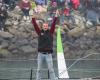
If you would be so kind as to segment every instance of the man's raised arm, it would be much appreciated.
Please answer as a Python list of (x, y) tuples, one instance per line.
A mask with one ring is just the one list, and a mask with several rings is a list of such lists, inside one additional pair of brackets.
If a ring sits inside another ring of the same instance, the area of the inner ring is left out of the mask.
[(37, 34), (39, 35), (40, 34), (40, 30), (38, 26), (34, 17), (33, 15), (32, 19), (32, 23), (34, 27)]
[(58, 9), (57, 11), (56, 9), (56, 13), (51, 26), (50, 33), (53, 34), (55, 30), (55, 27), (56, 23), (59, 13)]

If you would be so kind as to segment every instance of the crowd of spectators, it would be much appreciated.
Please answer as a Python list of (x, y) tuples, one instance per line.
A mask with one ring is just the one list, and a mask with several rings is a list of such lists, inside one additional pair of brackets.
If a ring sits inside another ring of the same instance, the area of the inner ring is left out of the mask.
[(94, 24), (92, 25), (98, 24), (96, 23), (100, 22), (100, 0), (0, 0), (0, 30), (4, 30), (5, 24), (5, 22), (7, 18), (8, 13), (6, 12), (14, 10), (15, 8), (19, 8), (22, 12), (23, 20), (29, 22), (31, 21), (30, 12), (31, 14), (38, 13), (36, 14), (43, 12), (43, 11), (47, 12), (50, 19), (52, 19), (55, 14), (55, 12), (58, 8), (59, 12), (60, 24), (63, 24), (64, 21), (68, 21), (74, 23), (75, 23), (74, 11), (82, 11), (82, 9), (84, 14), (85, 12), (85, 16), (83, 16), (87, 19), (86, 20), (91, 22), (92, 23)]

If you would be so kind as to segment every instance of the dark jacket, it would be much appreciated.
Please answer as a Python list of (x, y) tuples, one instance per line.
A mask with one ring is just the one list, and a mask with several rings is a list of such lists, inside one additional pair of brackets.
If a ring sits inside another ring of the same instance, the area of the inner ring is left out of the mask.
[(46, 31), (40, 30), (36, 22), (35, 18), (32, 18), (32, 24), (33, 24), (37, 34), (38, 34), (38, 51), (41, 52), (45, 52), (52, 53), (53, 51), (53, 34), (55, 29), (55, 25), (56, 23), (57, 17), (55, 17), (51, 26), (51, 29)]

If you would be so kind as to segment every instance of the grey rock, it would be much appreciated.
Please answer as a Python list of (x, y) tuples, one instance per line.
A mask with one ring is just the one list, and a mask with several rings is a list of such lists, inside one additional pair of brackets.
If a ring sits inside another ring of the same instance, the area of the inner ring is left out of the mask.
[(28, 33), (22, 32), (21, 35), (21, 37), (29, 39), (30, 37), (30, 33)]
[[(13, 21), (13, 24), (16, 26), (19, 24), (20, 23), (16, 20), (17, 21)], [(15, 27), (15, 29), (16, 28), (18, 27)]]
[(9, 20), (8, 19), (5, 23), (5, 25), (6, 25), (9, 26), (7, 25), (11, 26), (12, 24), (13, 23)]
[(21, 39), (23, 40), (18, 40), (17, 43), (21, 45), (28, 45), (29, 43), (30, 42), (26, 39)]
[(4, 58), (8, 58), (12, 56), (10, 52), (6, 49), (0, 49), (0, 57)]
[(93, 23), (89, 21), (86, 22), (86, 27), (89, 28), (91, 28), (93, 25)]
[(68, 32), (68, 35), (71, 36), (77, 37), (81, 36), (84, 32), (85, 28), (83, 27), (77, 27), (73, 29)]
[(16, 49), (11, 51), (13, 55), (14, 54), (17, 54), (18, 56), (19, 51), (20, 50)]
[(9, 28), (9, 33), (13, 34), (14, 35), (19, 35), (21, 33), (19, 31), (13, 28)]
[(97, 26), (96, 34), (100, 36), (100, 26)]
[(32, 24), (30, 23), (22, 22), (24, 23), (19, 24), (19, 26), (18, 30), (25, 32), (30, 32), (34, 29)]
[(20, 31), (21, 31), (25, 32), (26, 30), (24, 26), (25, 26), (25, 24), (17, 29)]
[(13, 29), (9, 29), (9, 32), (15, 36), (16, 37), (20, 39), (21, 38), (27, 38), (31, 35), (28, 33), (25, 32), (27, 31), (22, 32), (24, 31), (20, 31), (16, 29), (12, 28)]
[(13, 38), (14, 34), (13, 36), (12, 34), (8, 32), (2, 32), (4, 31), (0, 32), (0, 37), (5, 38)]
[(89, 38), (94, 38), (95, 36), (95, 31), (90, 30), (88, 31), (86, 36)]
[(19, 12), (16, 11), (18, 10), (14, 10), (10, 12), (9, 11), (9, 16), (15, 19), (21, 19), (21, 14), (20, 16)]
[(18, 39), (15, 35), (11, 40), (11, 42), (12, 44), (16, 42)]
[(1, 36), (0, 38), (0, 43), (4, 40)]
[(23, 22), (18, 25), (21, 27), (22, 27), (26, 26), (25, 22)]
[(78, 15), (74, 15), (75, 19), (75, 23), (79, 25), (81, 22), (82, 24), (82, 20), (83, 18), (82, 17)]
[(12, 51), (13, 50), (17, 49), (17, 46), (16, 45), (12, 43), (13, 44), (9, 45), (8, 50)]
[(14, 25), (11, 27), (17, 30), (19, 27), (18, 25)]
[(2, 48), (7, 48), (9, 45), (10, 44), (6, 41), (3, 41), (0, 45)]
[(20, 49), (25, 53), (33, 53), (35, 48), (33, 48), (30, 46), (22, 46)]

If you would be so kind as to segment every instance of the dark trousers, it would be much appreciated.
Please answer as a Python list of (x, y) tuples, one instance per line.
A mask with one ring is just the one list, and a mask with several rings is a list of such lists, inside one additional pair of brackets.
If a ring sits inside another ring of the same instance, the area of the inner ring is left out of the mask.
[(28, 10), (26, 9), (22, 9), (23, 13), (23, 16), (29, 16), (29, 8)]

